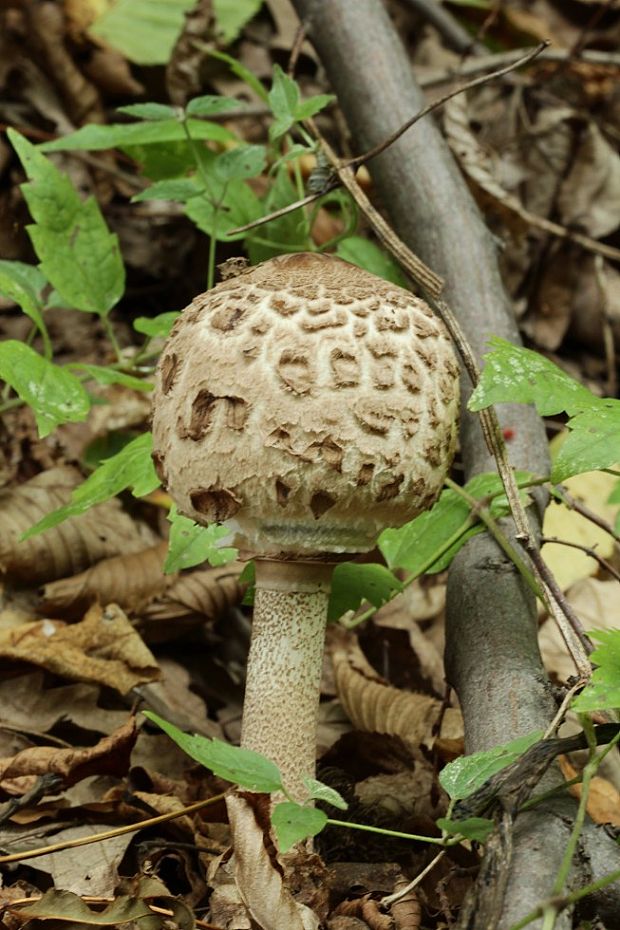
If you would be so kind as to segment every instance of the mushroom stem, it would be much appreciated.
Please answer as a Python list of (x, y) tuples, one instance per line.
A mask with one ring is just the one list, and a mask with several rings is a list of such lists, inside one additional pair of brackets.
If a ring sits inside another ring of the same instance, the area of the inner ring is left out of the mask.
[(303, 801), (308, 794), (302, 779), (314, 775), (321, 674), (332, 564), (313, 562), (271, 561), (257, 559), (256, 564), (256, 587), (252, 637), (248, 662), (241, 742), (242, 746), (259, 752), (274, 761), (280, 769), (287, 791), (297, 800)]

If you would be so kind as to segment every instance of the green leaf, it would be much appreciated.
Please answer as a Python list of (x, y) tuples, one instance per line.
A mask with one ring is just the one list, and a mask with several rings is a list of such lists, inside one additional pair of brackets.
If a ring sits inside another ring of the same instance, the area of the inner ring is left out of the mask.
[(402, 590), (402, 584), (390, 570), (381, 564), (344, 562), (337, 565), (333, 574), (328, 616), (329, 620), (336, 620), (349, 610), (356, 610), (364, 600), (378, 607), (391, 599), (394, 595)]
[(193, 151), (186, 138), (180, 140), (169, 142), (138, 145), (120, 145), (121, 150), (130, 158), (136, 162), (142, 175), (150, 180), (155, 181), (171, 178), (181, 178), (195, 169), (195, 159)]
[(176, 311), (165, 312), (154, 317), (139, 317), (134, 320), (133, 325), (134, 329), (138, 332), (146, 335), (151, 338), (167, 338), (176, 319), (180, 316), (180, 312)]
[(134, 390), (142, 392), (147, 392), (152, 391), (154, 387), (153, 383), (144, 380), (112, 368), (82, 363), (69, 363), (67, 367), (88, 372), (94, 380), (103, 385), (115, 384), (119, 384)]
[(144, 65), (163, 65), (167, 63), (184, 22), (184, 13), (195, 5), (195, 0), (118, 0), (115, 4), (107, 9), (88, 30), (90, 34), (104, 40), (118, 50), (133, 63)]
[(234, 179), (225, 184), (225, 192), (216, 202), (205, 194), (191, 198), (185, 205), (185, 213), (203, 232), (220, 240), (233, 241), (244, 238), (244, 234), (228, 235), (230, 230), (249, 223), (263, 215), (261, 205), (256, 195), (245, 182)]
[(205, 95), (191, 99), (186, 106), (186, 114), (198, 117), (205, 117), (233, 110), (238, 110), (242, 104), (238, 99), (223, 96), (211, 95)]
[(589, 636), (601, 643), (591, 654), (591, 660), (598, 667), (594, 669), (590, 683), (574, 700), (572, 706), (574, 710), (580, 713), (597, 710), (611, 710), (620, 708), (620, 630), (616, 629), (609, 630), (591, 630), (587, 632)]
[(240, 180), (256, 177), (263, 172), (266, 162), (266, 148), (261, 145), (240, 145), (219, 155), (214, 163), (214, 169), (219, 178), (226, 181), (235, 178)]
[(52, 348), (44, 321), (42, 311), (43, 305), (41, 293), (47, 284), (47, 280), (38, 267), (15, 261), (0, 260), (0, 295), (13, 300), (32, 321), (42, 335), (45, 347), (45, 356), (50, 357), (52, 353)]
[(157, 181), (149, 187), (132, 197), (132, 202), (139, 202), (151, 200), (169, 200), (184, 203), (192, 197), (196, 196), (202, 193), (204, 188), (197, 178), (192, 177), (190, 178), (173, 178)]
[(279, 770), (273, 762), (256, 752), (231, 745), (219, 740), (197, 735), (186, 734), (181, 730), (152, 712), (144, 711), (144, 715), (163, 729), (185, 753), (219, 777), (252, 791), (268, 793), (283, 790), (282, 782)]
[(208, 52), (209, 56), (223, 62), (228, 65), (232, 72), (252, 89), (263, 102), (268, 103), (268, 93), (261, 81), (247, 68), (239, 61), (233, 57), (221, 51), (209, 48), (205, 43), (204, 47)]
[(118, 107), (117, 112), (126, 114), (147, 121), (157, 121), (173, 119), (178, 119), (179, 113), (174, 107), (154, 102), (149, 103), (139, 103)]
[(446, 818), (439, 818), (436, 822), (437, 826), (451, 835), (462, 835), (468, 839), (483, 843), (485, 842), (493, 831), (495, 825), (493, 821), (485, 818), (476, 817), (472, 817), (457, 821), (452, 821)]
[[(155, 121), (147, 121), (134, 123), (101, 125), (102, 124), (89, 124), (61, 138), (41, 145), (38, 149), (45, 152), (77, 150), (102, 150), (120, 147), (150, 145), (160, 143), (187, 142), (183, 124), (177, 119)], [(236, 136), (224, 127), (217, 124), (198, 119), (187, 119), (187, 125), (193, 140), (209, 140), (223, 143), (236, 140)]]
[(300, 99), (300, 92), (297, 83), (283, 71), (279, 65), (275, 64), (273, 68), (273, 74), (272, 85), (268, 95), (268, 101), (276, 122), (271, 125), (269, 135), (272, 142), (288, 131), (295, 121), (295, 115)]
[(219, 566), (236, 558), (238, 550), (230, 547), (220, 548), (217, 543), (230, 535), (230, 530), (218, 524), (213, 524), (207, 527), (201, 526), (190, 519), (179, 514), (173, 505), (168, 518), (171, 524), (168, 553), (164, 566), (164, 573), (173, 573), (208, 561), (213, 566)]
[(0, 378), (10, 385), (20, 398), (31, 407), (34, 413), (39, 434), (43, 438), (48, 435), (61, 423), (83, 421), (87, 417), (90, 407), (90, 401), (85, 390), (77, 378), (66, 369), (50, 362), (24, 343), (14, 340), (7, 340), (0, 343)]
[(302, 806), (293, 802), (283, 802), (276, 805), (271, 818), (281, 852), (286, 852), (296, 844), (319, 833), (327, 825), (328, 817), (324, 812), (315, 808)]
[(124, 270), (117, 237), (109, 232), (96, 200), (92, 196), (83, 202), (66, 177), (26, 139), (10, 128), (8, 135), (19, 156), (30, 182), (21, 186), (24, 196), (36, 225), (27, 227), (41, 266), (43, 273), (69, 307), (105, 316), (119, 300), (124, 290)]
[(404, 288), (408, 288), (408, 283), (406, 278), (399, 266), (392, 257), (373, 242), (360, 236), (350, 236), (338, 243), (336, 253), (343, 259), (393, 283)]
[[(302, 210), (296, 210), (260, 226), (257, 230), (249, 231), (247, 241), (248, 256), (253, 265), (285, 252), (303, 251), (309, 248), (304, 214)], [(285, 166), (281, 164), (274, 181), (260, 208), (262, 216), (273, 212), (297, 200), (297, 194)]]
[(618, 481), (615, 486), (608, 498), (608, 503), (620, 503), (620, 481)]
[(438, 776), (441, 784), (453, 800), (459, 800), (467, 797), (477, 790), (492, 776), (516, 760), (531, 746), (543, 737), (542, 731), (536, 731), (489, 750), (461, 757), (447, 764)]
[(336, 99), (334, 95), (328, 94), (316, 95), (300, 103), (297, 107), (295, 113), (295, 118), (298, 123), (314, 115)]
[(579, 473), (613, 467), (620, 459), (620, 400), (594, 398), (595, 403), (588, 411), (575, 415), (568, 423), (569, 434), (563, 443), (552, 467), (551, 480), (557, 483)]
[(303, 780), (305, 785), (308, 789), (310, 798), (316, 800), (328, 803), (341, 810), (346, 810), (349, 806), (338, 791), (313, 778), (305, 777)]
[(477, 411), (496, 403), (534, 403), (540, 415), (545, 416), (565, 412), (571, 415), (589, 410), (600, 401), (589, 391), (551, 362), (536, 352), (516, 346), (498, 337), (492, 337), (489, 342), (493, 349), (485, 357), (485, 364), (479, 384), (471, 396), (468, 406), (470, 410)]
[(132, 440), (117, 454), (107, 459), (80, 485), (73, 491), (69, 503), (49, 514), (27, 531), (22, 538), (27, 539), (57, 525), (70, 517), (80, 514), (94, 506), (105, 501), (131, 487), (134, 497), (141, 497), (150, 493), (160, 485), (151, 460), (152, 438), (150, 433), (145, 433)]
[(219, 34), (225, 44), (229, 44), (236, 39), (247, 22), (255, 16), (262, 6), (262, 0), (213, 0), (213, 8), (215, 15)]

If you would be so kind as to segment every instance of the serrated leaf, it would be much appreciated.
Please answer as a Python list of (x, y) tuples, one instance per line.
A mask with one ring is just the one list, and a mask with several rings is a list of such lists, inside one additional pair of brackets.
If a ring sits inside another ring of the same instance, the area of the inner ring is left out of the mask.
[(293, 802), (283, 802), (275, 806), (271, 819), (281, 852), (285, 853), (297, 843), (316, 835), (327, 825), (328, 817), (324, 812), (315, 808), (302, 806)]
[(457, 821), (452, 821), (446, 818), (439, 818), (436, 822), (437, 826), (442, 830), (446, 831), (450, 835), (462, 835), (468, 839), (483, 843), (485, 842), (493, 831), (495, 825), (493, 821), (485, 818), (473, 817)]
[(463, 756), (447, 764), (439, 775), (439, 780), (442, 786), (453, 800), (459, 800), (467, 797), (478, 789), (492, 776), (516, 760), (528, 749), (543, 736), (542, 731), (536, 731), (489, 750), (475, 753), (468, 756)]
[(572, 417), (568, 423), (569, 433), (562, 445), (552, 467), (551, 480), (556, 483), (581, 473), (613, 467), (620, 459), (620, 400), (593, 398), (594, 402), (588, 411)]
[(169, 200), (184, 203), (192, 197), (199, 195), (204, 189), (203, 185), (197, 179), (193, 178), (174, 178), (157, 181), (147, 188), (132, 197), (132, 202), (140, 202), (152, 200)]
[(164, 573), (171, 573), (180, 571), (207, 561), (214, 567), (227, 563), (237, 556), (238, 550), (231, 547), (219, 547), (217, 543), (230, 535), (230, 530), (218, 524), (213, 524), (207, 527), (202, 526), (177, 512), (173, 505), (168, 518), (171, 524), (169, 548), (164, 566)]
[(326, 802), (339, 809), (344, 810), (348, 809), (348, 804), (336, 790), (314, 778), (306, 777), (303, 780), (309, 792), (310, 799)]
[(153, 390), (155, 384), (152, 383), (112, 368), (83, 363), (69, 363), (68, 367), (89, 373), (96, 382), (103, 385), (115, 384), (119, 384), (136, 391), (145, 392), (149, 392)]
[[(146, 121), (134, 123), (101, 125), (102, 124), (89, 124), (63, 137), (39, 146), (39, 150), (46, 152), (78, 150), (99, 150), (164, 143), (187, 142), (183, 125), (177, 118), (153, 122)], [(187, 125), (193, 140), (207, 140), (225, 143), (236, 139), (235, 135), (224, 127), (207, 121), (196, 119), (187, 119)]]
[(534, 403), (540, 415), (545, 416), (565, 412), (571, 415), (591, 409), (599, 401), (589, 391), (554, 364), (536, 352), (520, 347), (497, 337), (493, 337), (488, 341), (492, 349), (485, 357), (485, 363), (479, 383), (469, 401), (468, 408), (475, 412), (496, 403)]
[(300, 122), (314, 115), (331, 103), (336, 99), (334, 95), (328, 94), (320, 94), (307, 99), (297, 105), (295, 116), (296, 121)]
[(90, 409), (90, 401), (84, 388), (77, 378), (65, 368), (54, 364), (41, 356), (33, 349), (25, 344), (16, 340), (7, 340), (0, 343), (0, 378), (10, 385), (20, 398), (31, 407), (34, 413), (39, 434), (43, 438), (48, 435), (61, 423), (83, 421), (87, 416)]
[(404, 288), (408, 288), (408, 282), (400, 267), (390, 255), (373, 242), (360, 236), (350, 236), (338, 243), (336, 253), (339, 257), (395, 284)]
[(147, 121), (158, 121), (178, 118), (178, 113), (174, 107), (154, 102), (142, 103), (130, 104), (125, 106), (117, 107), (117, 112), (126, 114)]
[(10, 261), (0, 260), (0, 295), (13, 300), (32, 321), (42, 335), (44, 343), (46, 356), (51, 357), (52, 349), (47, 330), (43, 317), (41, 292), (47, 286), (47, 280), (39, 268), (17, 261)]
[(578, 712), (585, 712), (597, 710), (612, 710), (620, 708), (620, 630), (616, 629), (609, 630), (589, 630), (588, 635), (602, 644), (592, 652), (590, 659), (597, 666), (593, 671), (591, 681), (583, 691), (573, 700), (572, 708)]
[(376, 607), (380, 606), (390, 600), (394, 595), (402, 590), (402, 584), (387, 567), (381, 564), (344, 562), (337, 565), (333, 573), (331, 591), (328, 609), (328, 619), (336, 620), (349, 610), (356, 610), (363, 601), (368, 601)]
[(263, 0), (213, 0), (213, 9), (215, 14), (218, 30), (224, 43), (228, 44), (235, 40), (247, 22), (254, 17), (261, 7)]
[(219, 155), (214, 162), (214, 170), (219, 178), (226, 181), (235, 178), (241, 180), (256, 177), (261, 174), (264, 169), (266, 161), (266, 148), (261, 145), (240, 145)]
[(144, 497), (158, 487), (160, 482), (155, 472), (151, 456), (152, 448), (152, 437), (150, 433), (145, 433), (132, 440), (117, 454), (107, 459), (80, 485), (73, 491), (68, 504), (52, 512), (28, 530), (22, 538), (26, 539), (59, 524), (70, 517), (84, 512), (93, 506), (111, 498), (127, 489), (131, 489), (134, 497)]
[(279, 770), (273, 762), (256, 752), (231, 745), (219, 740), (197, 735), (186, 734), (181, 730), (152, 712), (144, 711), (144, 715), (155, 723), (170, 736), (177, 745), (192, 758), (221, 778), (253, 791), (268, 793), (282, 790), (282, 782)]
[(133, 326), (136, 331), (152, 338), (167, 338), (175, 321), (180, 315), (180, 311), (172, 311), (163, 313), (151, 318), (147, 317), (139, 317), (134, 320)]
[(184, 22), (184, 13), (195, 5), (195, 0), (116, 0), (115, 4), (107, 9), (89, 29), (89, 33), (104, 40), (118, 50), (133, 63), (145, 65), (163, 65), (167, 63)]
[(57, 291), (68, 307), (105, 316), (123, 295), (125, 277), (117, 236), (109, 232), (96, 200), (92, 197), (82, 201), (68, 179), (32, 144), (13, 130), (8, 130), (8, 134), (30, 181), (21, 187), (36, 225), (27, 227), (44, 275)]
[(292, 125), (295, 120), (295, 112), (300, 100), (300, 92), (296, 81), (287, 75), (278, 64), (274, 64), (273, 70), (272, 85), (268, 95), (268, 101), (273, 114), (276, 120), (288, 120), (288, 126)]
[(237, 110), (242, 106), (241, 101), (229, 97), (213, 95), (205, 95), (191, 99), (186, 106), (186, 114), (198, 117), (205, 117), (233, 110)]

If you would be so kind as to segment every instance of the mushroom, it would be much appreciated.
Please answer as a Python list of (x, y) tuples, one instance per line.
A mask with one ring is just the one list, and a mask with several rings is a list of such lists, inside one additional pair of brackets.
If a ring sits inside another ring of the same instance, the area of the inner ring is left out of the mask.
[(236, 531), (240, 546), (256, 559), (256, 594), (240, 744), (274, 760), (292, 797), (303, 799), (307, 793), (303, 779), (314, 774), (316, 729), (329, 587), (334, 562), (372, 548), (382, 528), (401, 525), (432, 505), (440, 490), (455, 447), (458, 410), (458, 366), (447, 334), (426, 303), (407, 291), (328, 254), (297, 253), (278, 257), (246, 270), (197, 297), (176, 322), (159, 364), (153, 416), (154, 460), (160, 476), (181, 513), (199, 523), (225, 522)]

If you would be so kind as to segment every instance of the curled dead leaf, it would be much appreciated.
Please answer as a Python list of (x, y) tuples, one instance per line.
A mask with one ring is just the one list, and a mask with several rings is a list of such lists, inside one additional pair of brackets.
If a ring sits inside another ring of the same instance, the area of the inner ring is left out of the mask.
[(392, 918), (381, 911), (381, 905), (369, 895), (368, 895), (348, 901), (341, 902), (333, 911), (334, 916), (338, 915), (355, 917), (363, 921), (370, 930), (393, 930), (393, 923)]
[(60, 621), (46, 619), (12, 628), (0, 635), (0, 657), (31, 663), (42, 667), (62, 677), (72, 680), (96, 682), (106, 685), (123, 694), (139, 684), (157, 679), (160, 673), (155, 659), (118, 605), (110, 604), (105, 609), (95, 604), (81, 621), (70, 625)]
[[(596, 775), (591, 780), (589, 788), (587, 803), (587, 813), (598, 824), (611, 824), (620, 828), (620, 793), (614, 785), (606, 779)], [(566, 757), (560, 756), (559, 762), (562, 773), (568, 782), (579, 774)], [(581, 798), (582, 784), (575, 784), (568, 789), (570, 794), (577, 799)]]
[(86, 748), (60, 748), (45, 746), (38, 746), (25, 749), (8, 759), (0, 759), (0, 786), (7, 794), (20, 795), (31, 789), (42, 775), (54, 774), (62, 778), (64, 787), (68, 787), (91, 775), (113, 775), (119, 777), (125, 775), (129, 767), (129, 760), (137, 735), (136, 719), (131, 716), (128, 721), (110, 735), (103, 738), (94, 746)]
[[(351, 642), (349, 646), (335, 651), (333, 657), (336, 685), (339, 698), (353, 724), (358, 729), (401, 737), (410, 744), (430, 746), (441, 743), (453, 751), (463, 744), (463, 725), (461, 712), (454, 708), (443, 708), (442, 702), (431, 696), (402, 691), (387, 684), (372, 668), (355, 642)], [(435, 728), (440, 723), (439, 733), (435, 734)]]
[(69, 467), (58, 467), (42, 473), (19, 487), (3, 489), (0, 493), (0, 519), (3, 529), (0, 541), (0, 569), (12, 582), (43, 583), (77, 573), (103, 558), (136, 552), (157, 540), (152, 531), (134, 521), (123, 511), (119, 501), (114, 499), (93, 507), (88, 511), (24, 542), (19, 542), (22, 534), (50, 512), (68, 503), (72, 491), (83, 479), (77, 470)]
[(47, 584), (43, 590), (42, 609), (55, 614), (72, 616), (90, 606), (93, 602), (106, 603), (114, 601), (124, 609), (133, 612), (138, 611), (154, 598), (163, 593), (175, 580), (175, 575), (164, 576), (163, 567), (168, 547), (167, 542), (163, 541), (154, 546), (135, 553), (103, 559), (94, 566), (77, 575)]

